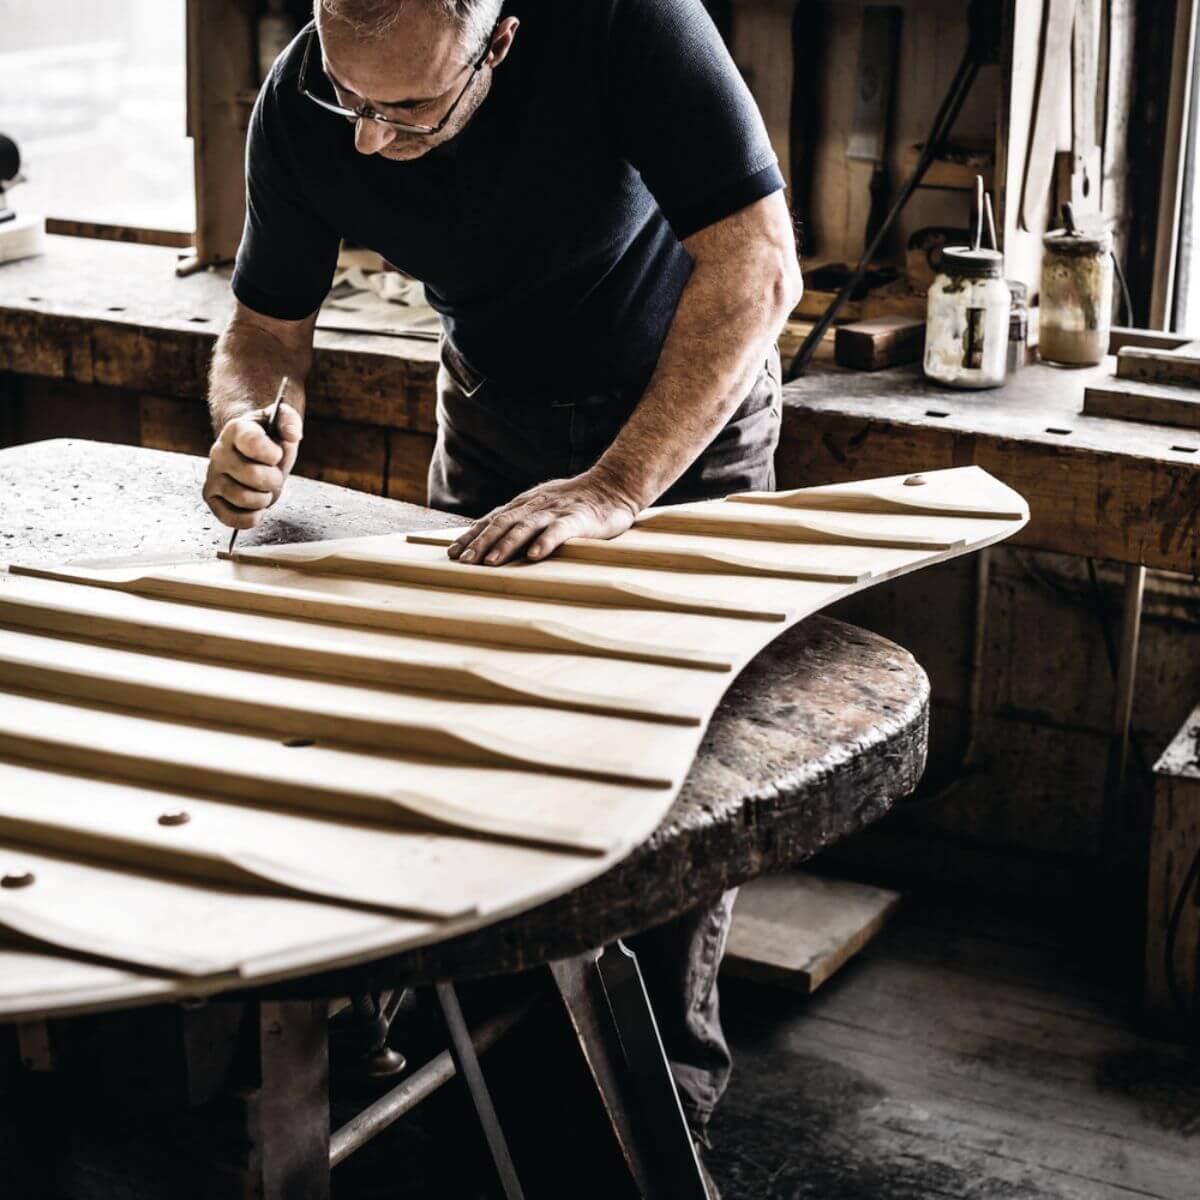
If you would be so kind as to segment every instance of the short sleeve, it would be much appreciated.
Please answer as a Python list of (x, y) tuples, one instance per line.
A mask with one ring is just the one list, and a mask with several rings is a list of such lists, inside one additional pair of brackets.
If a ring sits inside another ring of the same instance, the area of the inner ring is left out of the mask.
[(608, 49), (606, 94), (615, 114), (621, 151), (638, 170), (679, 239), (683, 239), (785, 186), (759, 110), (701, 0), (619, 0), (614, 6)]
[(277, 77), (273, 74), (258, 96), (249, 125), (246, 155), (246, 217), (231, 286), (238, 301), (262, 315), (288, 320), (300, 320), (318, 309), (326, 297), (335, 271), (340, 242), (338, 232), (320, 215), (305, 193), (289, 147), (289, 131), (276, 89)]

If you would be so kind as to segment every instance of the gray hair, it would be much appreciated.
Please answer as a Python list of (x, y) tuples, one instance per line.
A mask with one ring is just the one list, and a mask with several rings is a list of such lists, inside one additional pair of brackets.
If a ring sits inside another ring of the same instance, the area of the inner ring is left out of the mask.
[[(387, 33), (395, 24), (411, 0), (314, 0), (320, 9), (329, 16), (353, 28), (362, 37), (376, 37)], [(482, 53), (485, 41), (499, 19), (504, 0), (415, 0), (432, 7), (460, 26), (468, 46), (478, 46)]]

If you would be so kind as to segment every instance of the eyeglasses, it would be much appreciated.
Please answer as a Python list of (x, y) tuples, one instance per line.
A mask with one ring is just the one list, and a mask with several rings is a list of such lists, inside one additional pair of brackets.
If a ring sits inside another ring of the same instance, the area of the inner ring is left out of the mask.
[(471, 67), (468, 79), (449, 108), (435, 125), (413, 124), (385, 116), (373, 111), (366, 102), (357, 109), (342, 105), (318, 95), (309, 87), (310, 61), (313, 43), (316, 39), (315, 27), (308, 35), (298, 79), (298, 91), (325, 110), (338, 114), (351, 121), (369, 120), (401, 132), (424, 136), (434, 135), (444, 130), (489, 57), (495, 35), (494, 29), (480, 57)]

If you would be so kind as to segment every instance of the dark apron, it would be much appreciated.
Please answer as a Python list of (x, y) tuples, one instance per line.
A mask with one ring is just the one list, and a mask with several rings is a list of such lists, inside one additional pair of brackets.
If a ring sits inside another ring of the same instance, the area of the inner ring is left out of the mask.
[[(432, 507), (470, 517), (480, 516), (541, 482), (575, 476), (593, 465), (618, 435), (641, 396), (613, 392), (577, 397), (542, 395), (533, 397), (507, 394), (472, 368), (448, 340), (443, 340), (438, 382), (438, 436), (429, 474), (429, 503)], [(780, 433), (781, 394), (779, 353), (773, 348), (748, 395), (704, 452), (658, 502), (673, 503), (712, 498), (743, 490), (774, 490), (774, 455)]]

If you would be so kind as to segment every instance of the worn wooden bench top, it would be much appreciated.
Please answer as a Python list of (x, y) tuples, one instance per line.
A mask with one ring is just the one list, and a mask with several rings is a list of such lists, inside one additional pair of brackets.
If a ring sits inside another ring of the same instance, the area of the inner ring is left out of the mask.
[(870, 373), (818, 367), (785, 388), (785, 415), (776, 471), (782, 488), (897, 474), (913, 469), (979, 465), (1028, 499), (1032, 518), (1013, 543), (1187, 573), (1200, 572), (1200, 434), (1193, 430), (1083, 415), (1084, 386), (1113, 377), (1115, 358), (1094, 368), (1075, 369), (1029, 364), (998, 390), (960, 391), (933, 384), (916, 364)]
[[(804, 378), (785, 388), (785, 415), (776, 469), (780, 488), (899, 474), (919, 468), (979, 465), (1028, 498), (1033, 516), (1016, 544), (1190, 573), (1200, 570), (1200, 439), (1193, 431), (1082, 415), (1084, 386), (1112, 375), (1114, 360), (1081, 371), (1031, 364), (996, 390), (977, 392), (944, 388), (924, 379), (919, 364), (876, 372), (852, 372), (815, 364)], [(174, 273), (177, 250), (51, 236), (45, 256), (0, 266), (0, 372), (172, 398), (170, 438), (152, 444), (199, 450), (193, 431), (208, 432), (203, 407), (208, 358), (231, 304), (227, 272), (209, 272), (180, 280)], [(318, 331), (310, 394), (310, 416), (333, 427), (365, 426), (428, 439), (435, 430), (436, 346), (400, 338)], [(392, 463), (393, 496), (424, 471), (425, 446), (411, 464)]]
[[(199, 273), (182, 279), (174, 275), (178, 250), (50, 235), (45, 255), (0, 265), (0, 371), (136, 391), (200, 402), (205, 398), (208, 360), (233, 304), (228, 271)], [(318, 330), (310, 385), (312, 412), (321, 419), (429, 433), (433, 432), (437, 345), (407, 338)]]
[[(373, 965), (310, 980), (305, 987), (326, 994), (343, 994), (352, 986), (515, 970), (575, 953), (656, 924), (762, 872), (804, 859), (880, 817), (914, 788), (925, 763), (928, 713), (928, 678), (908, 653), (884, 639), (843, 623), (817, 616), (803, 623), (763, 652), (734, 683), (716, 714), (677, 803), (652, 838), (616, 868), (564, 898), (472, 934)], [(0, 451), (0, 559), (42, 563), (80, 558), (215, 552), (228, 538), (199, 498), (204, 461), (183, 455), (79, 441), (53, 441)], [(244, 536), (246, 544), (311, 540), (447, 524), (444, 514), (307, 480), (293, 479), (279, 508), (261, 530)]]

